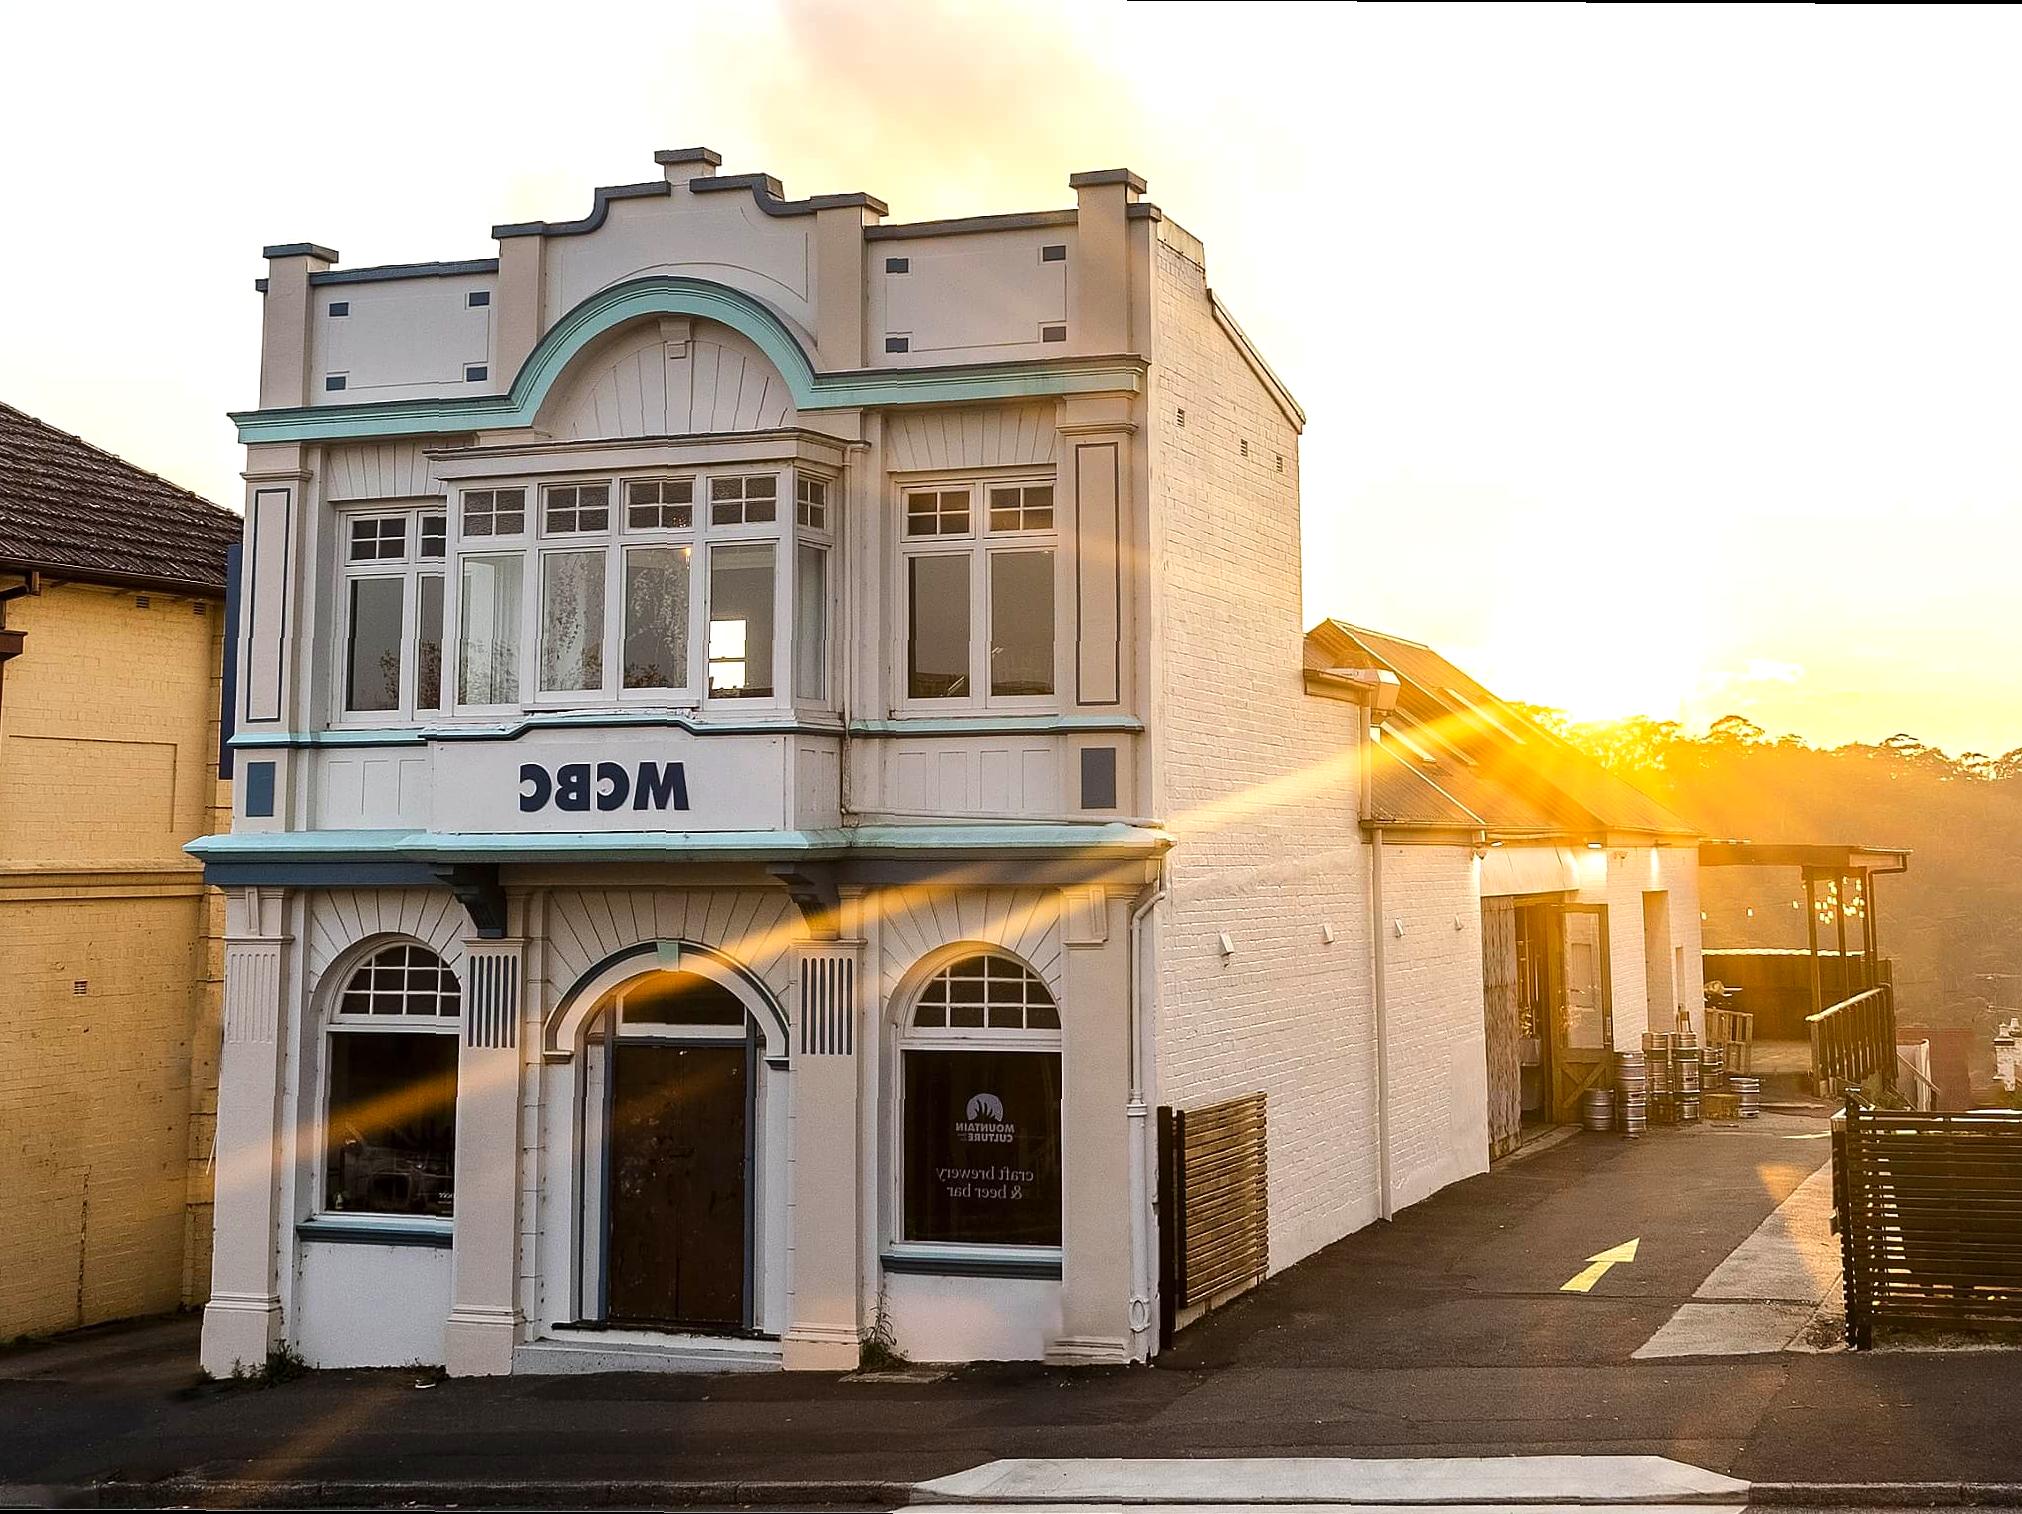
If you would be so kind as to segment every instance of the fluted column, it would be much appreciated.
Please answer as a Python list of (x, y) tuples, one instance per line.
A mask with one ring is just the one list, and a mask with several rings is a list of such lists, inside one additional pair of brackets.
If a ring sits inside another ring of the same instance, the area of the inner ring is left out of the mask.
[(520, 1325), (516, 1298), (519, 1165), (519, 1117), (525, 941), (511, 938), (467, 940), (465, 965), (465, 1009), (458, 1068), (452, 1306), (445, 1327), (445, 1366), (452, 1377), (510, 1373)]
[(282, 1000), (290, 938), (281, 932), (286, 897), (276, 890), (247, 889), (228, 896), (224, 975), (223, 1036), (215, 1137), (217, 1151), (211, 1295), (205, 1309), (200, 1352), (203, 1367), (216, 1376), (229, 1376), (235, 1367), (260, 1368), (282, 1336), (282, 1314), (275, 1266), (280, 1199), (280, 1125)]

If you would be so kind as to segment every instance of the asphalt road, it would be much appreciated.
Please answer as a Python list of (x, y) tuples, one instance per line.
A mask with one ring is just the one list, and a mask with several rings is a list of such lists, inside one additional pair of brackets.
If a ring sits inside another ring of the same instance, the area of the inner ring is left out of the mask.
[[(879, 1503), (884, 1489), (1011, 1456), (1461, 1455), (1654, 1452), (1758, 1482), (2022, 1482), (2022, 1352), (1879, 1352), (1630, 1361), (1722, 1258), (1828, 1155), (1818, 1123), (1769, 1118), (1735, 1127), (1656, 1132), (1638, 1144), (1591, 1135), (1463, 1184), (1332, 1247), (1186, 1333), (1156, 1368), (1066, 1371), (1024, 1365), (965, 1368), (934, 1382), (862, 1382), (796, 1375), (531, 1377), (418, 1385), (412, 1372), (320, 1372), (268, 1388), (196, 1384), (194, 1319), (112, 1328), (0, 1353), (0, 1485), (47, 1487), (184, 1478), (439, 1489), (445, 1497), (520, 1484), (537, 1503), (602, 1484), (715, 1483), (736, 1503), (742, 1483), (803, 1483)], [(1614, 1267), (1585, 1295), (1559, 1291), (1590, 1255), (1636, 1237), (1637, 1260)]]

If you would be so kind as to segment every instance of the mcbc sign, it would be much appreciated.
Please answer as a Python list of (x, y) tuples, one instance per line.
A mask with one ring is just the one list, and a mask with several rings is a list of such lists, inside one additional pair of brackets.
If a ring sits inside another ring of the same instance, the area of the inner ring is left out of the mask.
[(551, 768), (538, 763), (522, 763), (519, 768), (519, 808), (525, 814), (550, 809), (568, 812), (635, 810), (688, 811), (689, 803), (684, 763), (643, 760), (631, 768), (614, 761), (565, 763)]

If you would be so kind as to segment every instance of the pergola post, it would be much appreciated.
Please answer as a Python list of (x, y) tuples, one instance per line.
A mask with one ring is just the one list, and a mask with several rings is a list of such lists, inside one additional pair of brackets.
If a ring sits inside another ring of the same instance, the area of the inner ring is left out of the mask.
[(1808, 867), (1803, 874), (1806, 898), (1806, 914), (1810, 971), (1811, 1013), (1816, 1014), (1823, 1010), (1821, 977), (1818, 955), (1818, 936), (1816, 879)]

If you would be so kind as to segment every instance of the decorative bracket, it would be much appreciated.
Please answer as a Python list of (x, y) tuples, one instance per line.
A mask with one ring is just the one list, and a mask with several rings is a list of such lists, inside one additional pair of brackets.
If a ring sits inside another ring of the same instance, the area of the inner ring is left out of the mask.
[(431, 869), (463, 906), (480, 939), (502, 939), (507, 934), (507, 909), (498, 864), (439, 864)]
[(810, 934), (822, 938), (835, 938), (839, 931), (840, 894), (836, 868), (832, 864), (794, 862), (770, 864), (768, 870), (786, 889), (792, 901), (800, 911)]

